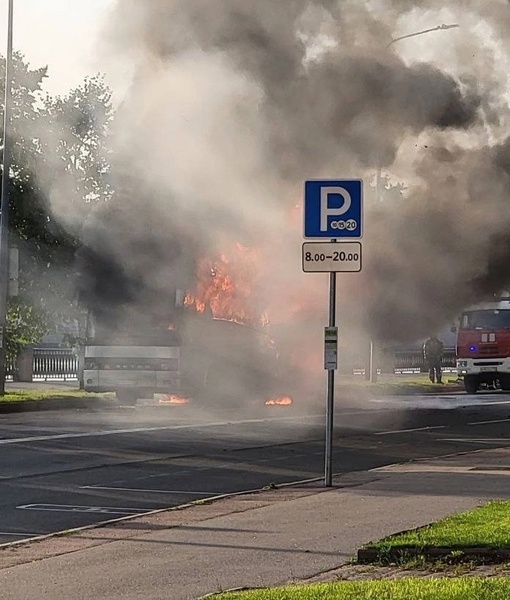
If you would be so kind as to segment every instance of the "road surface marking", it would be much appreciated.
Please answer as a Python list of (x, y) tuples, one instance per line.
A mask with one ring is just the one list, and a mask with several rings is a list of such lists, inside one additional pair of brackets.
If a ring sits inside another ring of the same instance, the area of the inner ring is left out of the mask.
[(473, 422), (468, 423), (468, 425), (472, 426), (476, 425), (480, 425), (497, 423), (510, 422), (510, 417), (505, 419), (489, 420), (485, 421)]
[(41, 534), (37, 533), (29, 533), (9, 532), (0, 532), (0, 536), (9, 537), (33, 537)]
[(480, 405), (486, 406), (495, 405), (499, 405), (510, 404), (510, 400), (503, 400), (501, 401), (485, 402)]
[(400, 396), (397, 398), (382, 398), (369, 400), (371, 403), (384, 404), (389, 408), (393, 408), (397, 410), (406, 410), (410, 408), (435, 409), (439, 410), (444, 409), (455, 409), (465, 407), (478, 406), (505, 405), (510, 403), (507, 395), (503, 397), (498, 394), (463, 395), (451, 396), (444, 395), (438, 396), (434, 395), (424, 396)]
[(436, 438), (436, 441), (441, 441), (461, 443), (471, 443), (490, 444), (505, 445), (505, 441), (501, 438), (441, 438)]
[(212, 496), (218, 492), (197, 492), (193, 491), (171, 490), (161, 490), (149, 489), (131, 488), (121, 487), (93, 485), (91, 486), (82, 486), (78, 489), (90, 489), (103, 490), (122, 491), (137, 492), (160, 493), (180, 495)]
[[(123, 484), (150, 479), (173, 476), (182, 474), (202, 472), (218, 468), (222, 468), (231, 464), (229, 463), (220, 463), (218, 467), (214, 466), (210, 466), (193, 468), (193, 466), (188, 467), (174, 471), (134, 477), (130, 477), (127, 479), (116, 480), (107, 482), (111, 485)], [(99, 483), (100, 484), (89, 486), (92, 488), (96, 488), (103, 484)], [(85, 490), (88, 486), (84, 486)]]
[(425, 427), (409, 429), (406, 429), (390, 431), (378, 432), (374, 433), (374, 435), (382, 436), (383, 435), (389, 435), (403, 433), (415, 432), (432, 430), (437, 429), (442, 429), (448, 427), (446, 426), (429, 426)]
[(163, 426), (164, 427), (152, 427), (112, 430), (91, 432), (59, 434), (43, 436), (36, 436), (20, 438), (16, 438), (0, 439), (0, 445), (9, 445), (45, 441), (50, 441), (66, 439), (73, 439), (119, 435), (135, 433), (146, 433), (160, 431), (166, 431), (220, 427), (241, 424), (251, 424), (266, 423), (269, 421), (284, 421), (320, 419), (322, 415), (312, 416), (287, 417), (272, 419), (257, 419), (241, 420), (237, 421), (233, 420), (199, 424)]
[(152, 508), (143, 509), (139, 508), (125, 508), (89, 506), (64, 505), (50, 504), (29, 504), (27, 505), (21, 505), (16, 507), (17, 509), (39, 511), (62, 512), (73, 512), (93, 514), (118, 514), (123, 515), (142, 514), (156, 510)]

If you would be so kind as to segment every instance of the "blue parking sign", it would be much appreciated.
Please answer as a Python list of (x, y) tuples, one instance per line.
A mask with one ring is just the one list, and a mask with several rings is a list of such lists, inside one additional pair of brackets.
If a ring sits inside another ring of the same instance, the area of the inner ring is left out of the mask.
[(363, 186), (361, 180), (313, 180), (305, 182), (304, 214), (304, 237), (313, 239), (324, 238), (332, 239), (343, 238), (358, 239), (362, 237), (363, 197)]

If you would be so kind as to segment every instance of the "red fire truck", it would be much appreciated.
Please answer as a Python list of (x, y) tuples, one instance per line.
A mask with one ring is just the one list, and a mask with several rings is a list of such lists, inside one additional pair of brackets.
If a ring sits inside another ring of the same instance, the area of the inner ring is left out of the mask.
[(465, 311), (461, 316), (457, 336), (457, 367), (458, 375), (463, 378), (466, 392), (472, 394), (476, 393), (480, 388), (484, 384), (510, 391), (510, 296), (498, 301), (477, 306)]

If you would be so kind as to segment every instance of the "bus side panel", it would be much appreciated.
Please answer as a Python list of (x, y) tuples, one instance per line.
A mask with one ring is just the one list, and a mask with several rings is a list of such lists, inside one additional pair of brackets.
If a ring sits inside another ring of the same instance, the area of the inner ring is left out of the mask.
[[(87, 346), (85, 351), (84, 390), (91, 392), (112, 392), (120, 389), (143, 390), (144, 392), (179, 393), (180, 389), (180, 347), (143, 347)], [(167, 368), (158, 368), (159, 360), (161, 365), (165, 364)], [(142, 368), (133, 368), (139, 364)]]

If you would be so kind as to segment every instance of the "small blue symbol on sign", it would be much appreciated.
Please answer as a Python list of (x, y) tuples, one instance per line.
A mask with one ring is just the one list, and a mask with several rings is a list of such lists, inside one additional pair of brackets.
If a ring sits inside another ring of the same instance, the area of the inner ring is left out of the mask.
[(362, 237), (362, 233), (363, 193), (361, 180), (331, 180), (317, 181), (305, 182), (304, 221), (304, 238), (324, 238), (346, 238), (357, 239)]

